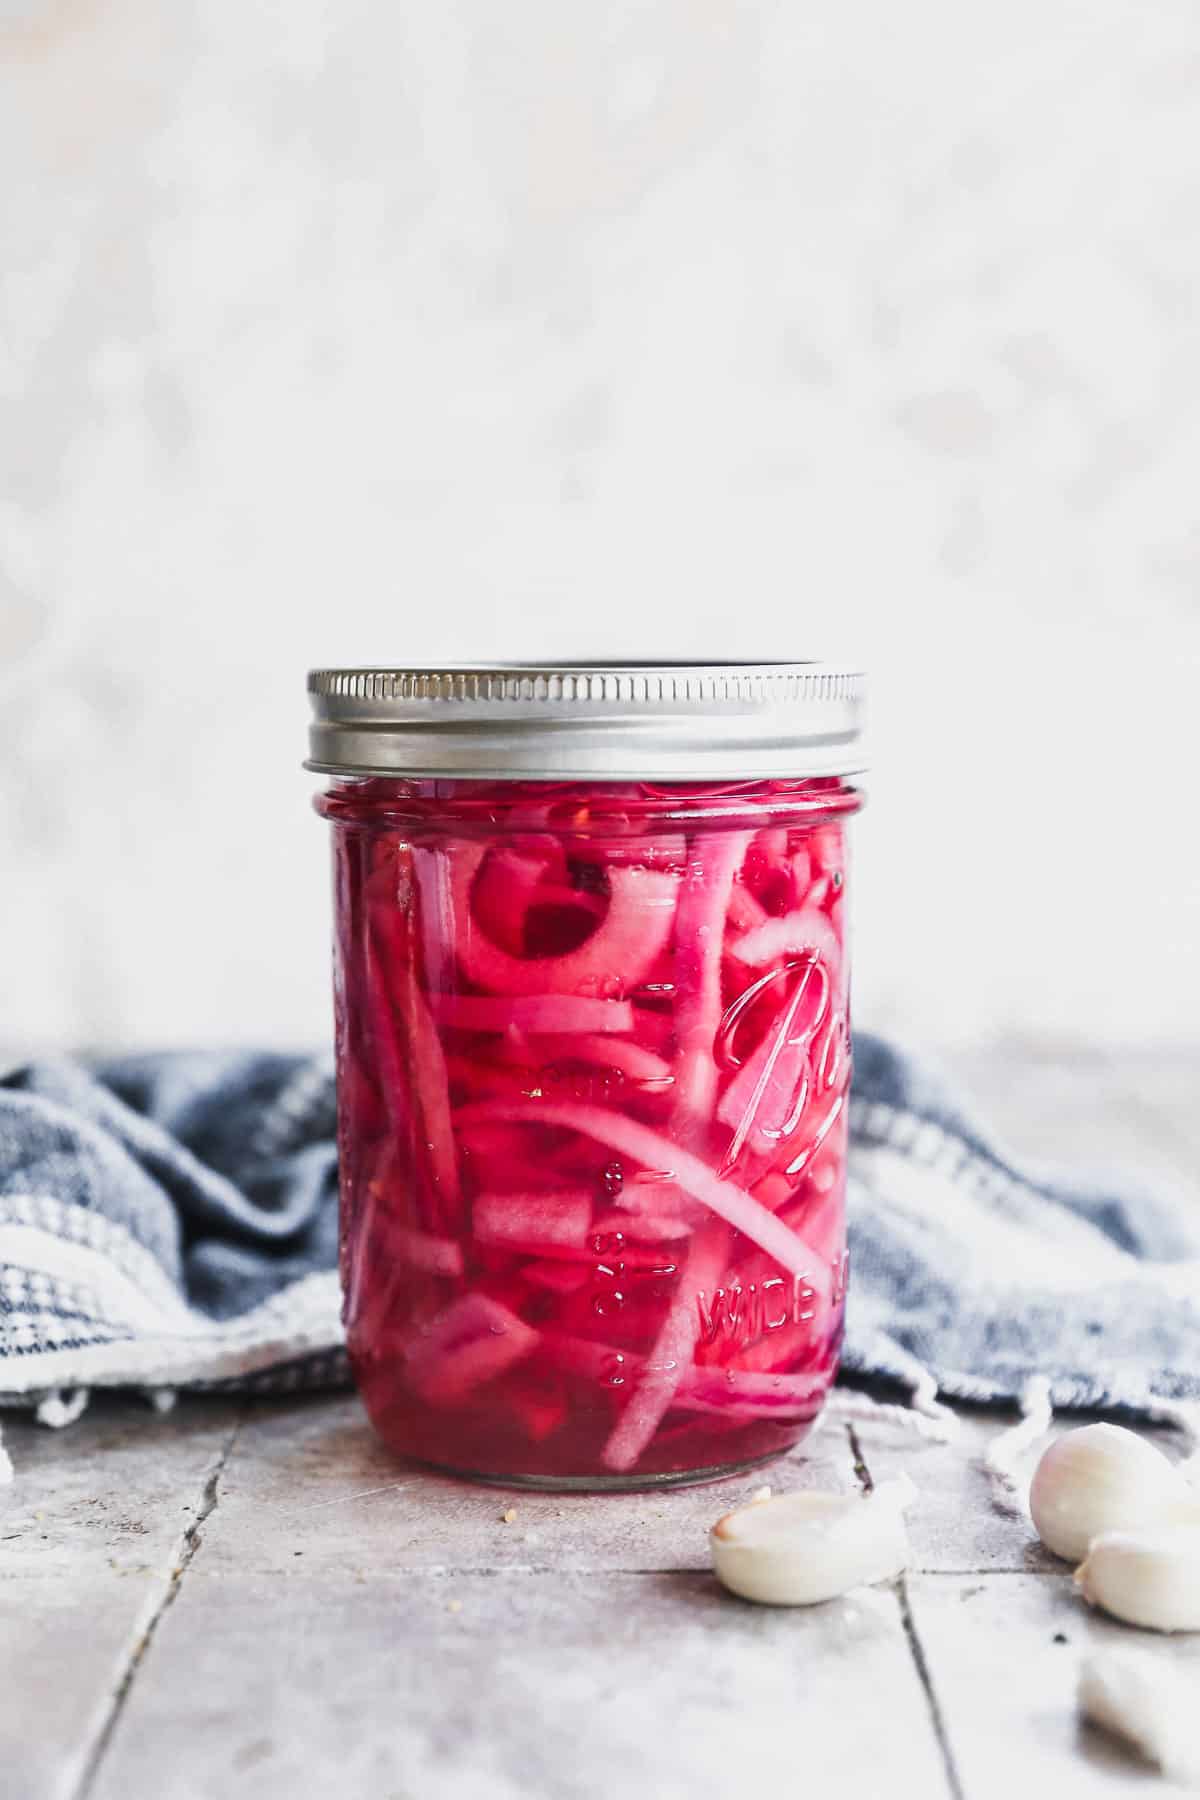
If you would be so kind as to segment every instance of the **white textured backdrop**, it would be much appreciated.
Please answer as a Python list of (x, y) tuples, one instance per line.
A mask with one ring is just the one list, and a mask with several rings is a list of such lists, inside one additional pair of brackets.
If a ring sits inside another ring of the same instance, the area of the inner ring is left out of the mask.
[(1200, 839), (1193, 796), (1200, 665), (1200, 7), (1171, 0), (847, 1), (836, 6), (725, 0), (571, 7), (558, 1), (0, 0), (0, 729), (0, 1036), (11, 1045), (319, 1037), (327, 1030), (324, 829), (307, 813), (302, 675), (310, 661), (611, 655), (861, 655), (875, 672), (876, 772), (858, 838), (858, 1018), (950, 1043), (1015, 1029), (1118, 1041), (1192, 1038), (1200, 986)]

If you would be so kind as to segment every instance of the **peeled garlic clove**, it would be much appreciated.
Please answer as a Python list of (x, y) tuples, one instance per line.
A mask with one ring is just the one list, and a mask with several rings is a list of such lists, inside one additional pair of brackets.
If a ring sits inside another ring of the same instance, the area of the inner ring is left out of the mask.
[(1096, 1538), (1074, 1578), (1086, 1600), (1127, 1623), (1162, 1632), (1200, 1631), (1200, 1526), (1164, 1526), (1136, 1532), (1111, 1532)]
[(1182, 1483), (1180, 1492), (1166, 1501), (1155, 1523), (1162, 1526), (1187, 1526), (1200, 1527), (1200, 1491), (1186, 1478)]
[(1081, 1666), (1078, 1690), (1078, 1706), (1083, 1717), (1135, 1747), (1148, 1760), (1172, 1778), (1195, 1781), (1200, 1775), (1200, 1737), (1185, 1688), (1175, 1671), (1160, 1658), (1142, 1651), (1111, 1650), (1089, 1656)]
[(715, 1573), (725, 1587), (744, 1598), (773, 1605), (807, 1605), (829, 1600), (860, 1584), (893, 1578), (907, 1566), (909, 1549), (902, 1512), (915, 1497), (914, 1485), (905, 1476), (866, 1494), (798, 1492), (756, 1502), (725, 1515), (710, 1532)]
[(1094, 1537), (1116, 1530), (1135, 1530), (1163, 1519), (1172, 1507), (1200, 1506), (1200, 1497), (1162, 1452), (1126, 1428), (1100, 1423), (1072, 1430), (1051, 1444), (1040, 1459), (1030, 1490), (1030, 1510), (1041, 1541), (1055, 1554), (1074, 1563), (1083, 1559)]

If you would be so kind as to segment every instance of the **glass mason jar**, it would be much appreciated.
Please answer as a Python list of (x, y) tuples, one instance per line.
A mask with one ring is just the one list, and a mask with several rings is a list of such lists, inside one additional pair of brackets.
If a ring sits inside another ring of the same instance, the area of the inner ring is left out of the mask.
[(847, 1273), (843, 1200), (850, 1070), (845, 824), (859, 803), (861, 679), (851, 671), (796, 664), (316, 671), (310, 767), (333, 777), (317, 808), (334, 825), (336, 1015), (344, 1316), (354, 1376), (376, 1430), (397, 1452), (472, 1477), (547, 1488), (626, 1488), (702, 1479), (746, 1468), (788, 1449), (810, 1429), (837, 1368)]

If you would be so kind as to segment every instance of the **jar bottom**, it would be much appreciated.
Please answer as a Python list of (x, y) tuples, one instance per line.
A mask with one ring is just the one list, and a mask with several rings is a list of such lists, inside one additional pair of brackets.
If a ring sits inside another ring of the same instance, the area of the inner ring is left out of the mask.
[(786, 1422), (752, 1420), (735, 1426), (723, 1419), (692, 1419), (657, 1438), (634, 1468), (614, 1473), (604, 1466), (604, 1447), (612, 1428), (612, 1417), (578, 1409), (568, 1428), (541, 1444), (520, 1444), (502, 1406), (451, 1414), (419, 1403), (361, 1363), (356, 1366), (360, 1394), (373, 1429), (394, 1454), (442, 1474), (483, 1485), (517, 1490), (567, 1493), (644, 1492), (716, 1482), (760, 1468), (788, 1454), (809, 1437), (822, 1415), (818, 1403), (808, 1418)]
[(545, 1474), (494, 1473), (423, 1461), (423, 1466), (436, 1472), (481, 1485), (525, 1491), (568, 1493), (634, 1493), (706, 1484), (736, 1477), (779, 1461), (794, 1445), (756, 1457), (692, 1470), (604, 1475), (560, 1476)]

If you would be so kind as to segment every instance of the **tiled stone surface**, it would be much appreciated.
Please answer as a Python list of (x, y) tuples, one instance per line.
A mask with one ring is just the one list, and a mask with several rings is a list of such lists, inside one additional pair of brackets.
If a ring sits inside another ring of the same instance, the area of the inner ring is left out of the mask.
[(717, 1517), (763, 1486), (852, 1488), (856, 1482), (845, 1432), (830, 1426), (780, 1463), (713, 1485), (635, 1494), (542, 1494), (471, 1484), (396, 1461), (373, 1435), (357, 1400), (310, 1400), (265, 1410), (239, 1439), (221, 1477), (221, 1505), (206, 1527), (205, 1566), (210, 1569), (356, 1574), (366, 1571), (528, 1569), (551, 1568), (577, 1571), (702, 1570), (711, 1566), (706, 1533)]
[[(96, 1799), (198, 1800), (208, 1795), (317, 1800), (359, 1793), (417, 1800), (604, 1800), (616, 1793), (665, 1800), (723, 1800), (731, 1793), (782, 1793), (803, 1786), (883, 1800), (898, 1793), (947, 1794), (942, 1764), (894, 1594), (874, 1591), (804, 1613), (775, 1612), (724, 1598), (710, 1576), (689, 1574), (454, 1575), (373, 1570), (363, 1579), (204, 1576), (198, 1573), (162, 1625), (155, 1680), (139, 1686), (122, 1719), (95, 1791)], [(863, 1703), (847, 1708), (851, 1688)]]

